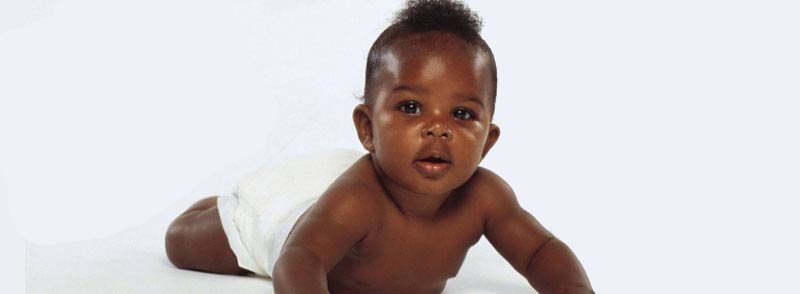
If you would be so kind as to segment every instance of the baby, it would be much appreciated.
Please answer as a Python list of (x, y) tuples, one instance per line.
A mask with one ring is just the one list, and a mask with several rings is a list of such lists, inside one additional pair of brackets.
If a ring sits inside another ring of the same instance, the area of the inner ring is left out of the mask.
[[(291, 202), (297, 212), (285, 228), (286, 234), (256, 230), (282, 227), (261, 225), (280, 210), (273, 207), (282, 199), (270, 199), (266, 208), (229, 208), (262, 200), (223, 201), (216, 197), (205, 198), (194, 204), (171, 224), (166, 237), (166, 251), (171, 262), (180, 268), (230, 274), (254, 273), (272, 277), (275, 293), (441, 293), (448, 279), (456, 275), (470, 247), (484, 236), (509, 263), (540, 293), (593, 293), (588, 278), (574, 254), (519, 205), (512, 189), (497, 174), (478, 166), (498, 139), (500, 130), (493, 122), (497, 80), (494, 57), (489, 47), (479, 34), (481, 20), (463, 4), (449, 1), (411, 1), (374, 43), (368, 55), (363, 103), (354, 108), (353, 117), (359, 140), (368, 153), (353, 160), (318, 197)], [(266, 211), (271, 211), (251, 216), (236, 211)]]

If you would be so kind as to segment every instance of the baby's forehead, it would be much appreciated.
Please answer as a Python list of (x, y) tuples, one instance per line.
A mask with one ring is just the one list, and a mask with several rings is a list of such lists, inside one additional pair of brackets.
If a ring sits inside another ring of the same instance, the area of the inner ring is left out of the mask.
[(426, 95), (430, 94), (438, 95), (465, 97), (477, 97), (481, 100), (483, 105), (491, 105), (493, 86), (492, 75), (489, 65), (489, 58), (474, 46), (462, 41), (458, 42), (451, 40), (432, 40), (425, 38), (420, 38), (399, 44), (383, 54), (373, 87), (376, 99), (382, 101), (387, 98), (398, 89), (411, 89), (419, 94)]
[(446, 32), (433, 31), (427, 32), (415, 33), (403, 36), (391, 43), (386, 53), (391, 53), (400, 57), (409, 58), (415, 58), (424, 57), (439, 52), (458, 53), (457, 56), (464, 58), (466, 62), (474, 59), (476, 55), (480, 55), (484, 52), (481, 48), (452, 33)]
[(384, 77), (415, 77), (433, 65), (438, 65), (455, 74), (468, 74), (477, 76), (488, 73), (488, 57), (480, 48), (454, 36), (448, 35), (424, 33), (426, 34), (415, 34), (401, 39), (390, 45), (381, 56), (377, 73)]
[(380, 57), (380, 65), (377, 71), (379, 80), (414, 80), (423, 79), (427, 76), (436, 76), (457, 79), (461, 78), (470, 79), (479, 86), (491, 86), (491, 71), (489, 65), (489, 57), (478, 48), (462, 40), (450, 37), (432, 36), (413, 36), (393, 45)]

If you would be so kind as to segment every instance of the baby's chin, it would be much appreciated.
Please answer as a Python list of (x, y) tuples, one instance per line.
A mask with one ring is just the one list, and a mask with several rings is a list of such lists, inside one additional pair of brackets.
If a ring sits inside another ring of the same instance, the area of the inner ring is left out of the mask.
[(384, 167), (380, 162), (374, 162), (379, 176), (383, 178), (382, 182), (388, 182), (404, 190), (421, 195), (440, 196), (444, 194), (449, 194), (454, 190), (459, 188), (469, 180), (476, 170), (478, 166), (466, 166), (452, 162), (450, 162), (445, 166), (434, 167), (435, 171), (431, 171), (429, 166), (424, 163), (420, 165), (416, 160), (412, 163), (407, 165), (391, 166)]
[(418, 176), (414, 178), (407, 183), (407, 190), (423, 195), (432, 195), (430, 196), (449, 194), (464, 185), (469, 179), (474, 172), (474, 171), (468, 175), (470, 176), (464, 176), (457, 174), (447, 174), (439, 178), (427, 178)]
[(411, 190), (418, 194), (423, 195), (436, 196), (448, 194), (457, 188), (450, 185), (434, 184), (430, 185), (418, 185), (409, 190)]

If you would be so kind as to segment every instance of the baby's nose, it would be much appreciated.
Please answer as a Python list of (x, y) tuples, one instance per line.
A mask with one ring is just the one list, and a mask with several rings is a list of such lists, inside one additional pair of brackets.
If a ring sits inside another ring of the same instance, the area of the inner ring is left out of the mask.
[(440, 138), (444, 140), (448, 141), (452, 139), (452, 132), (449, 127), (441, 123), (434, 123), (429, 126), (423, 129), (422, 134), (423, 138)]

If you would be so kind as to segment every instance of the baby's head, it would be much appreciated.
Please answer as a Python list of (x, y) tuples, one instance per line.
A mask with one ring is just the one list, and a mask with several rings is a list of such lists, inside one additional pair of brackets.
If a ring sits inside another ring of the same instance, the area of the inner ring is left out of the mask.
[(374, 165), (380, 176), (400, 188), (420, 194), (447, 194), (467, 181), (499, 136), (499, 128), (491, 123), (494, 110), (497, 77), (494, 58), (489, 47), (479, 35), (481, 24), (480, 18), (461, 3), (449, 1), (410, 1), (404, 10), (399, 13), (394, 23), (384, 30), (371, 47), (368, 58), (363, 103), (355, 108), (353, 116), (361, 143), (372, 155)]
[(384, 64), (385, 54), (392, 49), (406, 49), (410, 51), (416, 50), (415, 54), (425, 54), (426, 46), (439, 45), (448, 41), (458, 41), (459, 45), (466, 46), (473, 54), (482, 55), (486, 60), (491, 80), (491, 115), (494, 111), (494, 103), (496, 98), (497, 80), (496, 66), (494, 56), (490, 48), (480, 35), (482, 22), (479, 16), (471, 11), (461, 3), (452, 1), (408, 1), (406, 7), (397, 14), (393, 23), (382, 32), (372, 45), (368, 54), (366, 69), (363, 102), (371, 106), (374, 99), (379, 70)]

